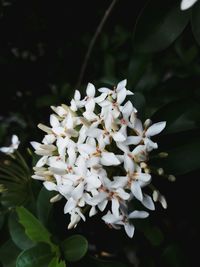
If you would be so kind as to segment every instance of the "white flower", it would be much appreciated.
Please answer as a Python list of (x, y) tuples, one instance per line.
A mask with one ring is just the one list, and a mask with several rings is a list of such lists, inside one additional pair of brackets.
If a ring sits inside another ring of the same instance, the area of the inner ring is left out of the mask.
[(8, 154), (12, 154), (16, 151), (14, 150), (17, 150), (20, 143), (19, 139), (17, 135), (13, 135), (11, 139), (11, 145), (8, 147), (1, 147), (0, 150), (2, 153)]
[[(76, 89), (74, 97), (71, 101), (69, 106), (63, 105), (52, 108), (55, 113), (50, 115), (50, 127), (39, 123), (38, 127), (44, 131), (45, 135), (41, 143), (37, 142), (31, 142), (36, 154), (41, 157), (36, 164), (32, 178), (43, 181), (45, 189), (57, 192), (50, 202), (54, 202), (62, 198), (66, 201), (64, 208), (64, 213), (70, 215), (69, 229), (75, 227), (81, 219), (86, 221), (85, 210), (89, 210), (89, 217), (93, 216), (100, 212), (108, 212), (101, 218), (107, 223), (116, 229), (123, 227), (129, 237), (133, 236), (135, 228), (131, 220), (139, 218), (145, 218), (149, 215), (146, 211), (129, 210), (129, 202), (140, 201), (144, 207), (150, 210), (154, 210), (155, 206), (151, 197), (144, 192), (153, 177), (146, 171), (150, 169), (148, 165), (149, 153), (158, 147), (157, 143), (153, 142), (151, 138), (162, 131), (165, 126), (166, 122), (161, 122), (153, 124), (148, 119), (143, 126), (141, 122), (136, 116), (136, 110), (131, 102), (126, 100), (127, 95), (132, 95), (133, 93), (126, 89), (127, 81), (123, 79), (113, 90), (104, 87), (96, 90), (94, 84), (88, 83), (86, 90), (86, 96), (81, 99), (81, 93)], [(159, 199), (154, 197), (155, 202)], [(101, 94), (96, 96), (96, 92)]]
[(181, 10), (186, 10), (192, 7), (197, 1), (198, 0), (182, 0), (181, 3)]

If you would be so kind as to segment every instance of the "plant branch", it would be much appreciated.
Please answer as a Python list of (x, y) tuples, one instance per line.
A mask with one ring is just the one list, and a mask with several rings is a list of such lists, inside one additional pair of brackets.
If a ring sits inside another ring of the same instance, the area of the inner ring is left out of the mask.
[(99, 24), (93, 37), (90, 42), (86, 55), (85, 55), (83, 63), (81, 67), (80, 72), (75, 88), (79, 88), (80, 86), (85, 73), (90, 56), (97, 39), (101, 32), (103, 27), (109, 16), (117, 1), (118, 0), (113, 0), (109, 6), (106, 10), (102, 19)]

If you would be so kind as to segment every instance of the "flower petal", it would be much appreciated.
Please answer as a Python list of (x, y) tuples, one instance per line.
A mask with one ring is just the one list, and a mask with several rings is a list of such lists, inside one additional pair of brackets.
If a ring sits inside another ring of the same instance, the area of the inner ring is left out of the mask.
[(145, 194), (143, 195), (143, 199), (142, 203), (147, 209), (151, 210), (155, 210), (155, 206), (153, 201), (151, 197), (149, 195)]
[(113, 215), (117, 217), (119, 217), (119, 202), (116, 198), (112, 198), (112, 202), (111, 200), (112, 204), (111, 207)]
[(106, 166), (119, 165), (120, 163), (120, 162), (117, 158), (114, 153), (110, 152), (102, 152), (101, 155), (102, 156), (101, 159), (101, 164)]
[(72, 197), (70, 198), (69, 199), (65, 205), (64, 208), (64, 212), (65, 214), (70, 212), (75, 208), (77, 203), (76, 202)]
[(121, 133), (119, 132), (114, 132), (112, 135), (113, 139), (117, 142), (122, 142), (126, 140), (125, 136)]
[(130, 219), (137, 219), (142, 218), (140, 219), (147, 218), (149, 215), (149, 213), (145, 211), (140, 211), (136, 210), (132, 212), (128, 215), (129, 220)]
[(181, 5), (181, 10), (185, 10), (188, 9), (194, 5), (197, 1), (198, 0), (182, 0)]
[(86, 90), (86, 93), (88, 97), (94, 97), (95, 95), (95, 88), (93, 84), (92, 83), (88, 83)]
[(53, 190), (57, 191), (57, 185), (54, 183), (49, 181), (45, 181), (43, 184), (47, 190), (51, 191), (55, 191)]
[(140, 201), (144, 200), (143, 199), (143, 196), (141, 188), (138, 182), (139, 181), (136, 181), (132, 182), (131, 186), (131, 190), (134, 196)]
[(163, 122), (159, 122), (154, 124), (150, 126), (146, 132), (145, 136), (146, 134), (146, 138), (147, 137), (153, 136), (158, 134), (165, 128), (166, 124), (166, 123), (164, 120)]
[(127, 223), (124, 225), (124, 228), (128, 236), (131, 238), (133, 237), (135, 229), (134, 225)]

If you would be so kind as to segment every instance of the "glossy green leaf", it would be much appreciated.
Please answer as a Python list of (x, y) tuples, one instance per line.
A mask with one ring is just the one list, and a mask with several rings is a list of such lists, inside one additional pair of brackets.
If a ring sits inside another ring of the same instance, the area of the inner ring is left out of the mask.
[(19, 222), (17, 214), (13, 212), (9, 215), (9, 219), (8, 222), (10, 235), (12, 239), (16, 246), (23, 250), (23, 249), (27, 249), (34, 246), (35, 244), (34, 242), (29, 239), (25, 233), (25, 229), (24, 228)]
[(165, 130), (165, 133), (174, 133), (189, 130), (196, 129), (200, 123), (199, 111), (200, 107), (199, 103), (191, 99), (187, 99), (185, 98), (180, 100), (174, 101), (163, 106), (155, 112), (153, 116), (152, 115), (152, 120), (155, 121), (165, 120), (167, 122), (167, 126)]
[(24, 227), (25, 228), (25, 232), (29, 238), (33, 241), (38, 242), (42, 242), (46, 243), (50, 245), (53, 251), (57, 248), (55, 246), (51, 241), (51, 235), (48, 230), (44, 227), (36, 217), (26, 209), (23, 207), (17, 207), (16, 210), (19, 217), (19, 221)]
[(0, 262), (1, 262), (3, 267), (16, 267), (16, 261), (18, 254), (19, 256), (20, 251), (15, 245), (10, 238), (9, 240), (4, 243), (0, 248)]
[(52, 203), (50, 203), (50, 199), (54, 196), (55, 196), (55, 192), (46, 190), (47, 189), (43, 187), (40, 192), (38, 196), (37, 203), (37, 215), (39, 219), (43, 224), (43, 225), (47, 225), (47, 224), (50, 214), (52, 207)]
[(182, 250), (181, 249), (179, 245), (175, 244), (169, 244), (165, 249), (162, 255), (161, 254), (162, 263), (164, 266), (173, 267), (184, 267), (188, 266), (186, 262), (187, 262), (184, 255)]
[(71, 236), (62, 242), (62, 249), (66, 260), (72, 262), (80, 260), (87, 252), (88, 248), (88, 243), (84, 236), (78, 235), (74, 235), (72, 236)]
[(16, 267), (47, 267), (53, 256), (53, 255), (50, 248), (47, 244), (38, 244), (38, 245), (29, 249), (22, 251), (18, 257), (16, 263)]
[(197, 2), (195, 6), (196, 7), (192, 9), (192, 19), (191, 17), (192, 30), (195, 38), (198, 44), (200, 45), (200, 26), (199, 28), (200, 22), (200, 3)]
[(192, 171), (200, 169), (200, 160), (199, 162), (200, 156), (200, 141), (199, 139), (193, 140), (185, 140), (185, 144), (171, 149), (167, 151), (169, 155), (166, 159), (162, 159), (161, 165), (167, 173), (170, 173), (175, 175), (179, 175), (191, 172)]
[(56, 257), (55, 258), (54, 257), (48, 266), (49, 267), (66, 267), (65, 262), (63, 261), (59, 261), (59, 259), (60, 258)]
[(4, 224), (5, 214), (2, 212), (0, 212), (0, 230), (2, 228)]
[(172, 44), (183, 31), (189, 21), (190, 14), (190, 10), (184, 11), (184, 12), (180, 10), (180, 2), (178, 1), (176, 2), (171, 0), (165, 1), (155, 0), (151, 0), (145, 7), (143, 11), (138, 19), (136, 26), (134, 42), (137, 51), (144, 52), (155, 52), (160, 51), (165, 49)]

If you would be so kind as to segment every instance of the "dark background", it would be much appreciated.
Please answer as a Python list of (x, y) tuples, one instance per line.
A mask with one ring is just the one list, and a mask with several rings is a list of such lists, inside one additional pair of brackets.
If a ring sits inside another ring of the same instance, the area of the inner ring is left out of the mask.
[[(98, 251), (107, 251), (114, 254), (117, 259), (127, 261), (125, 250), (134, 251), (142, 266), (198, 266), (199, 228), (199, 190), (198, 186), (200, 162), (199, 164), (200, 102), (200, 62), (199, 58), (200, 52), (198, 41), (192, 31), (189, 22), (175, 39), (168, 46), (156, 51), (140, 51), (137, 47), (141, 40), (148, 43), (145, 39), (148, 34), (144, 31), (140, 31), (141, 38), (134, 37), (134, 32), (137, 28), (136, 22), (147, 1), (118, 1), (94, 46), (80, 88), (75, 88), (84, 58), (90, 41), (110, 1), (40, 1), (36, 0), (22, 1), (5, 1), (1, 0), (0, 5), (0, 138), (1, 145), (8, 141), (12, 133), (17, 133), (26, 146), (31, 140), (41, 140), (42, 134), (36, 127), (39, 122), (47, 123), (50, 111), (49, 105), (64, 103), (69, 103), (75, 89), (79, 89), (83, 91), (87, 82), (91, 82), (98, 86), (103, 84), (110, 85), (128, 77), (128, 88), (135, 93), (135, 103), (142, 118), (152, 117), (156, 121), (165, 120), (169, 121), (169, 127), (159, 139), (160, 143), (160, 151), (170, 151), (169, 160), (165, 159), (161, 162), (154, 162), (159, 166), (164, 166), (168, 174), (175, 174), (177, 178), (176, 182), (171, 183), (166, 179), (159, 177), (155, 177), (155, 182), (162, 193), (166, 196), (168, 203), (168, 210), (163, 210), (157, 204), (157, 210), (151, 215), (150, 224), (152, 228), (145, 232), (145, 226), (138, 230), (132, 240), (127, 239), (123, 232), (111, 231), (96, 219), (91, 219), (86, 223), (80, 225), (77, 231), (85, 234), (91, 244), (95, 244)], [(154, 13), (150, 12), (146, 18), (147, 28), (151, 27), (151, 23), (156, 17)], [(56, 233), (61, 236), (66, 226), (65, 221), (66, 217), (59, 214), (62, 219), (60, 230)], [(166, 12), (159, 9), (159, 4), (155, 13)], [(195, 5), (193, 13), (199, 8)]]

